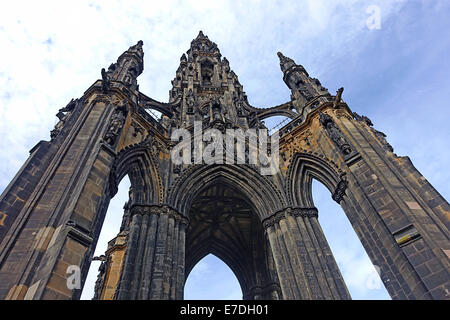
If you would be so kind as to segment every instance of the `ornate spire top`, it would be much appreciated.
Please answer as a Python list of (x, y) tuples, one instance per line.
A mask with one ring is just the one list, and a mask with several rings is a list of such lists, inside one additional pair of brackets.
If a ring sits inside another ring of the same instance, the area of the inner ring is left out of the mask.
[(294, 66), (296, 66), (296, 63), (290, 58), (285, 56), (280, 52), (277, 53), (277, 54), (280, 60), (280, 64), (281, 70), (283, 73), (287, 71), (289, 69)]
[(144, 41), (140, 40), (136, 44), (132, 46), (126, 51), (125, 51), (123, 55), (128, 54), (135, 54), (141, 59), (143, 59), (144, 54), (143, 49), (143, 42)]
[(144, 54), (143, 49), (143, 41), (139, 40), (137, 43), (121, 54), (117, 60), (117, 62), (110, 65), (107, 71), (102, 68), (102, 81), (103, 91), (107, 91), (111, 80), (120, 81), (130, 88), (136, 89), (138, 88), (137, 81), (137, 77), (142, 73), (143, 69), (143, 58)]
[(187, 58), (185, 54), (183, 52), (183, 54), (180, 58), (180, 65), (182, 65), (182, 66), (187, 64)]
[(200, 30), (198, 35), (197, 38), (197, 39), (200, 38), (209, 38), (203, 34), (202, 30)]
[[(118, 58), (118, 62), (119, 62), (124, 59), (128, 60), (132, 57), (139, 65), (142, 65), (142, 68), (138, 68), (143, 70), (143, 59), (144, 55), (143, 46), (143, 42), (144, 41), (140, 40), (136, 44), (132, 46), (127, 50)], [(142, 70), (138, 70), (141, 71), (138, 73), (142, 72)]]
[(196, 39), (194, 39), (191, 43), (191, 48), (192, 52), (197, 51), (197, 52), (206, 53), (218, 53), (220, 52), (217, 47), (217, 45), (213, 42), (209, 40), (208, 36), (204, 35), (202, 31), (200, 31)]

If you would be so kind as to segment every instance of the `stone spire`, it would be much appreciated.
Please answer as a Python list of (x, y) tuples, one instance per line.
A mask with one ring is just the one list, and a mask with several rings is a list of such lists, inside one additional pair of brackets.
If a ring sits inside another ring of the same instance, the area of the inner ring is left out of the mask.
[(285, 56), (280, 52), (277, 53), (277, 54), (280, 60), (280, 67), (283, 73), (284, 73), (292, 67), (297, 65), (295, 63), (292, 59)]
[(192, 127), (195, 121), (202, 121), (204, 126), (212, 126), (219, 129), (224, 129), (234, 127), (248, 128), (250, 123), (250, 108), (244, 91), (235, 73), (231, 70), (229, 61), (222, 57), (216, 44), (209, 39), (201, 30), (196, 38), (192, 40), (190, 49), (180, 57), (180, 64), (172, 81), (172, 88), (169, 94), (169, 102), (177, 105), (178, 110), (177, 117), (169, 120), (181, 127)]
[(144, 55), (143, 48), (143, 41), (141, 40), (137, 42), (137, 44), (132, 46), (127, 50), (119, 56), (116, 63), (111, 64), (107, 71), (102, 70), (102, 76), (104, 83), (104, 88), (107, 89), (107, 83), (111, 81), (120, 81), (131, 89), (137, 89), (137, 77), (142, 73), (143, 69), (143, 59)]
[(200, 31), (197, 37), (191, 43), (191, 48), (190, 52), (188, 50), (188, 55), (191, 51), (195, 56), (195, 54), (202, 53), (215, 54), (219, 56), (220, 56), (220, 52), (216, 44), (210, 40), (209, 40), (208, 36), (204, 35), (202, 31)]
[(291, 97), (298, 112), (301, 113), (304, 106), (310, 101), (317, 97), (329, 94), (326, 88), (323, 87), (318, 79), (310, 77), (304, 67), (295, 63), (293, 59), (285, 56), (279, 51), (277, 54), (280, 60), (280, 67), (283, 74), (283, 79), (286, 84), (291, 90)]

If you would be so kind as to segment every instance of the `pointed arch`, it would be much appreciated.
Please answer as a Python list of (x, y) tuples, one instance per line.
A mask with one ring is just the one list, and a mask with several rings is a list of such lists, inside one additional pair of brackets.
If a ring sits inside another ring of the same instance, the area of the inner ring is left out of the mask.
[(314, 178), (324, 184), (332, 194), (333, 194), (341, 180), (343, 173), (334, 163), (319, 156), (309, 153), (304, 152), (300, 153), (299, 152), (294, 154), (291, 161), (286, 179), (286, 192), (289, 199), (293, 206), (306, 207), (314, 207), (314, 204), (312, 196), (312, 180)]
[(183, 175), (177, 179), (173, 186), (168, 191), (168, 203), (184, 215), (188, 216), (192, 202), (201, 190), (217, 181), (227, 184), (233, 188), (239, 190), (253, 205), (257, 214), (261, 221), (268, 216), (286, 206), (287, 203), (285, 195), (277, 188), (271, 180), (261, 175), (254, 168), (244, 165), (197, 165), (185, 171)]
[(248, 279), (252, 279), (252, 275), (249, 272), (248, 266), (243, 263), (243, 261), (236, 259), (235, 254), (226, 243), (224, 243), (217, 239), (212, 238), (207, 242), (202, 242), (201, 246), (194, 248), (196, 249), (193, 253), (189, 262), (186, 266), (185, 280), (186, 278), (186, 281), (190, 273), (197, 264), (204, 258), (208, 255), (211, 254), (217, 257), (231, 269), (238, 281), (242, 290), (249, 287)]
[[(237, 276), (235, 271), (222, 259), (211, 252), (196, 262), (189, 275), (186, 279), (184, 291), (184, 299), (233, 299), (243, 299), (242, 287)], [(200, 265), (205, 263), (205, 265)]]
[(259, 293), (265, 296), (269, 294), (267, 286), (278, 281), (270, 273), (269, 250), (262, 223), (255, 206), (244, 191), (222, 176), (218, 176), (209, 183), (201, 186), (191, 203), (189, 210), (189, 225), (186, 232), (186, 250), (185, 269), (187, 275), (196, 264), (208, 254), (213, 254), (227, 264), (237, 277), (245, 299), (253, 299), (258, 296), (257, 290), (264, 288), (265, 291)]
[(163, 188), (158, 163), (154, 158), (151, 146), (151, 139), (146, 139), (144, 142), (127, 147), (118, 154), (114, 166), (110, 179), (116, 184), (121, 181), (124, 176), (128, 174), (131, 184), (134, 200), (137, 203), (161, 203), (163, 195)]

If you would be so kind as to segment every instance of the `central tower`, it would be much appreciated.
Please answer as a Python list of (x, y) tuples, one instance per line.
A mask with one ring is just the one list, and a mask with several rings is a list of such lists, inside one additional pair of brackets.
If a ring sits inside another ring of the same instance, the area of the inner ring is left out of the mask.
[(169, 103), (173, 106), (177, 106), (173, 110), (174, 116), (168, 115), (162, 117), (162, 122), (167, 128), (180, 127), (188, 128), (193, 126), (195, 121), (202, 121), (204, 129), (209, 127), (222, 130), (228, 128), (240, 128), (244, 129), (261, 127), (261, 123), (257, 117), (262, 111), (250, 106), (243, 88), (238, 79), (237, 75), (231, 69), (228, 60), (222, 56), (216, 44), (210, 40), (200, 31), (196, 39), (191, 42), (191, 46), (187, 53), (182, 55), (180, 59), (180, 64), (176, 72), (176, 76), (172, 82), (173, 87), (170, 91)]

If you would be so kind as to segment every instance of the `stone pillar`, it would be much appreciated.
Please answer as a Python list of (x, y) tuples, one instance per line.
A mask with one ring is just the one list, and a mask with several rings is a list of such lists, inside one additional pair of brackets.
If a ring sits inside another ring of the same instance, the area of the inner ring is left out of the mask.
[[(393, 299), (450, 299), (450, 243), (449, 239), (450, 213), (450, 205), (431, 185), (414, 166), (408, 157), (400, 157), (395, 154), (393, 148), (388, 142), (385, 134), (375, 129), (369, 118), (353, 113), (353, 116), (346, 108), (342, 107), (329, 112), (340, 131), (336, 132), (351, 145), (354, 153), (358, 155), (355, 161), (346, 161), (347, 170), (348, 190), (340, 193), (343, 195), (334, 199), (341, 204), (373, 263), (380, 268), (381, 279)], [(335, 153), (341, 152), (335, 149)]]
[(271, 283), (262, 287), (260, 286), (255, 286), (251, 288), (250, 289), (248, 294), (244, 294), (243, 299), (246, 300), (280, 300), (280, 294), (279, 294), (281, 291), (280, 286), (276, 283)]
[[(86, 275), (110, 198), (115, 192), (110, 176), (115, 159), (115, 150), (118, 140), (111, 137), (108, 144), (104, 138), (114, 129), (115, 138), (121, 136), (123, 122), (127, 113), (125, 105), (117, 105), (114, 97), (99, 94), (99, 85), (95, 84), (88, 90), (80, 103), (76, 106), (71, 120), (66, 123), (58, 135), (50, 142), (37, 147), (30, 161), (37, 166), (37, 155), (42, 161), (39, 173), (29, 185), (31, 194), (27, 194), (27, 201), (20, 207), (14, 207), (14, 218), (0, 245), (0, 299), (77, 299), (81, 294), (81, 288)], [(67, 281), (71, 268), (76, 268), (81, 280), (81, 287), (68, 288)], [(40, 157), (41, 147), (54, 154), (49, 158)], [(20, 181), (28, 175), (23, 170), (17, 177)], [(15, 192), (15, 187), (8, 189), (5, 200), (10, 192)]]
[(350, 299), (350, 295), (347, 289), (317, 220), (317, 208), (286, 208), (277, 212), (264, 220), (263, 225), (268, 236), (273, 255), (280, 284), (283, 299)]
[(130, 232), (121, 279), (116, 294), (116, 299), (127, 300), (139, 299), (144, 300), (178, 300), (183, 298), (184, 276), (185, 232), (188, 220), (173, 209), (164, 205), (133, 204), (130, 209), (131, 219)]

